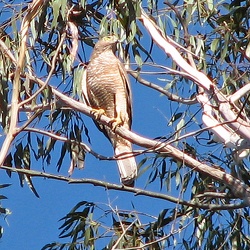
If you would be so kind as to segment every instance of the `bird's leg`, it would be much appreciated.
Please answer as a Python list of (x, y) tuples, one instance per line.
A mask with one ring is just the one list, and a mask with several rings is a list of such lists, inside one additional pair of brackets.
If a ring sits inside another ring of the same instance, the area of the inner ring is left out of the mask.
[(93, 115), (94, 115), (95, 120), (99, 120), (102, 115), (105, 115), (105, 110), (100, 108), (100, 109), (91, 108), (93, 109), (89, 112)]
[(124, 122), (122, 118), (122, 113), (119, 107), (116, 104), (115, 109), (116, 117), (111, 119), (110, 124), (111, 124), (111, 128), (114, 132), (115, 130), (118, 126), (121, 126), (125, 123)]

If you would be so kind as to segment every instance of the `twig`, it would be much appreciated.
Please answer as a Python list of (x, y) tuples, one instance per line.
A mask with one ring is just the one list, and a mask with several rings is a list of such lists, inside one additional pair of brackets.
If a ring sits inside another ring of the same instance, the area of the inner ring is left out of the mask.
[(195, 98), (190, 100), (191, 99), (186, 99), (178, 96), (168, 91), (157, 85), (142, 78), (141, 77), (137, 72), (130, 70), (129, 69), (129, 74), (133, 76), (137, 81), (144, 85), (156, 90), (161, 93), (167, 96), (169, 100), (175, 101), (181, 103), (183, 103), (189, 105), (197, 103), (197, 101)]
[(51, 68), (47, 78), (46, 79), (45, 84), (38, 89), (33, 95), (23, 101), (19, 103), (19, 107), (20, 107), (31, 101), (37, 96), (47, 87), (48, 83), (52, 76), (54, 72), (56, 65), (58, 55), (60, 51), (62, 45), (66, 37), (66, 32), (64, 32), (61, 37), (60, 41), (53, 57), (51, 65)]
[(120, 219), (119, 217), (120, 224), (122, 228), (123, 231), (119, 238), (117, 239), (115, 244), (112, 246), (111, 250), (117, 250), (117, 245), (118, 247), (119, 243), (126, 234), (131, 227), (135, 224), (136, 220), (135, 220), (132, 222), (131, 223), (127, 228), (124, 228), (124, 227), (121, 220)]
[[(60, 135), (60, 136), (55, 134), (51, 132), (45, 131), (40, 129), (32, 128), (26, 127), (28, 128), (24, 128), (23, 131), (26, 131), (41, 134), (52, 138), (56, 140), (73, 144), (78, 144), (76, 141)], [(106, 157), (102, 155), (97, 153), (90, 148), (90, 147), (85, 144), (81, 142), (79, 145), (80, 146), (87, 152), (91, 154), (100, 160), (116, 160), (116, 157)]]

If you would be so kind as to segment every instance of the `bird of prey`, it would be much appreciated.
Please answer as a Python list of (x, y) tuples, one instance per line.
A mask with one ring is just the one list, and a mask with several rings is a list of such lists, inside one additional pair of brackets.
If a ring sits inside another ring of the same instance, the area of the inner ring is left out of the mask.
[[(86, 85), (83, 89), (83, 93), (86, 103), (90, 105), (94, 110), (100, 114), (103, 114), (112, 119), (116, 127), (121, 125), (130, 130), (132, 121), (131, 93), (129, 80), (125, 69), (120, 60), (116, 57), (115, 53), (118, 40), (115, 36), (106, 36), (98, 41), (95, 46), (86, 71)], [(125, 186), (134, 186), (134, 181), (137, 175), (137, 165), (134, 156), (126, 154), (132, 151), (132, 146), (130, 142), (115, 133), (113, 129), (99, 123), (98, 124), (98, 118), (95, 122), (97, 126), (106, 136), (112, 144), (116, 155), (120, 155), (117, 160), (121, 181)]]

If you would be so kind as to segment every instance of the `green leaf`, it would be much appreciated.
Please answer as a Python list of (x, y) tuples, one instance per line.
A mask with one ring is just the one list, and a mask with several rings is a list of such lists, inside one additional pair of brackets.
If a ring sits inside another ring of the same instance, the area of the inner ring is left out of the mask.
[(0, 188), (5, 188), (11, 186), (13, 184), (0, 184)]
[(59, 172), (61, 168), (65, 155), (67, 151), (68, 145), (69, 144), (65, 143), (61, 146), (61, 152), (60, 157), (56, 165), (57, 167), (57, 171)]
[(149, 179), (149, 183), (150, 183), (154, 182), (158, 174), (158, 169), (156, 168), (155, 167), (151, 173), (150, 172)]
[(83, 67), (78, 67), (74, 70), (73, 81), (73, 95), (76, 95), (80, 97), (81, 99), (82, 97), (82, 80), (83, 82), (86, 78), (86, 69)]
[(158, 214), (157, 224), (157, 228), (159, 228), (163, 226), (162, 223), (164, 219), (166, 214), (167, 214), (169, 210), (168, 209), (164, 209), (164, 211), (163, 209), (159, 215)]
[(60, 11), (61, 6), (61, 2), (63, 1), (60, 0), (53, 0), (52, 3), (53, 15), (53, 19), (51, 24), (51, 28), (53, 28), (57, 27), (58, 23), (58, 19)]
[(221, 58), (219, 59), (224, 60), (226, 56), (228, 53), (228, 45), (230, 41), (229, 38), (230, 40), (230, 32), (226, 32), (224, 38), (224, 42), (221, 54)]
[(220, 42), (220, 39), (219, 38), (215, 38), (214, 40), (213, 38), (212, 44), (211, 42), (210, 48), (214, 54), (218, 49), (218, 46)]
[(174, 122), (180, 118), (183, 114), (182, 112), (175, 114), (171, 117), (170, 122), (171, 125), (173, 121)]
[(30, 169), (30, 151), (28, 143), (24, 148), (23, 153), (23, 158), (24, 168), (29, 169)]
[(214, 7), (214, 1), (212, 0), (207, 0), (207, 5), (209, 10), (212, 11), (213, 11)]
[(0, 200), (4, 199), (8, 199), (6, 196), (2, 195), (0, 195)]
[(133, 44), (132, 49), (135, 60), (139, 67), (141, 67), (143, 63), (141, 56), (138, 50), (137, 51), (137, 47), (134, 45)]
[(179, 188), (179, 186), (181, 183), (181, 176), (179, 172), (180, 171), (176, 171), (175, 177), (176, 187)]
[(0, 238), (2, 238), (3, 234), (3, 228), (4, 227), (0, 226)]

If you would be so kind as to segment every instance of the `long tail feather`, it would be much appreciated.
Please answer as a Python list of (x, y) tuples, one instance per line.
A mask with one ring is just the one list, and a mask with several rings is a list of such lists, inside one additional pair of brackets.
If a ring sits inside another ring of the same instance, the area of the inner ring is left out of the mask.
[[(124, 185), (129, 186), (134, 186), (134, 181), (137, 176), (137, 165), (134, 156), (130, 156), (128, 155), (128, 158), (117, 160), (119, 170), (121, 181)], [(132, 151), (131, 149), (131, 145), (118, 144), (115, 148), (115, 154), (118, 155), (123, 158), (123, 157), (127, 157), (127, 155), (124, 153), (128, 153)]]

